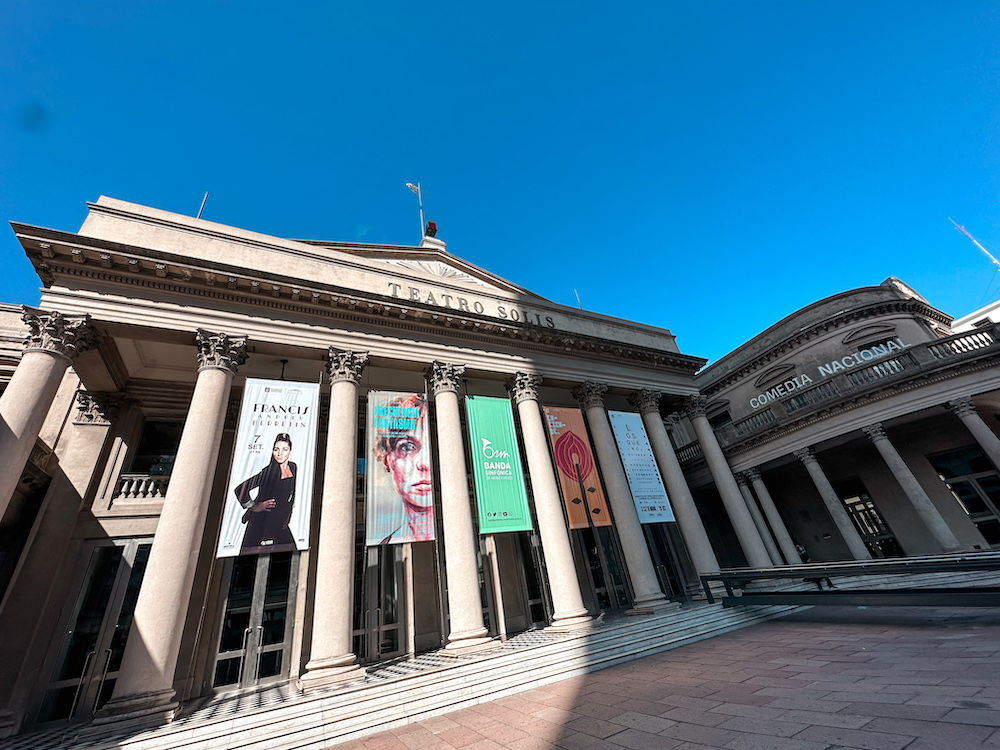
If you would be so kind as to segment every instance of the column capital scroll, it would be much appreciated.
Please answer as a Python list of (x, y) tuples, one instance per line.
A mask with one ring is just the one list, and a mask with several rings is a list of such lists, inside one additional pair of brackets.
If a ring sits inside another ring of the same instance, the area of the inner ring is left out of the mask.
[(198, 350), (198, 356), (199, 370), (209, 368), (226, 369), (235, 374), (239, 366), (245, 363), (248, 357), (247, 336), (232, 337), (224, 333), (214, 333), (198, 328), (196, 335)]
[(756, 482), (761, 480), (761, 474), (759, 468), (755, 467), (752, 467), (743, 472), (747, 478), (751, 483)]
[(977, 414), (975, 406), (972, 401), (971, 397), (961, 397), (947, 402), (947, 408), (958, 417), (973, 416)]
[(586, 381), (585, 383), (575, 386), (570, 393), (580, 402), (581, 406), (585, 409), (593, 407), (604, 407), (603, 396), (608, 391), (608, 386), (604, 384), (591, 381)]
[(706, 416), (706, 407), (709, 400), (704, 396), (699, 395), (689, 397), (684, 404), (684, 409), (690, 419)]
[(734, 477), (739, 487), (748, 487), (748, 479), (745, 472), (735, 472)]
[(509, 388), (510, 394), (516, 404), (529, 400), (537, 401), (539, 397), (538, 389), (542, 381), (542, 377), (536, 374), (520, 372), (516, 372), (512, 383)]
[(869, 439), (874, 442), (878, 440), (883, 440), (887, 439), (882, 423), (877, 422), (870, 425), (864, 426), (861, 429)]
[(659, 414), (659, 403), (663, 392), (644, 389), (631, 394), (628, 398), (629, 404), (638, 409), (639, 413), (643, 415), (650, 413), (654, 413)]
[(332, 382), (349, 381), (356, 385), (360, 383), (363, 371), (369, 360), (369, 352), (338, 351), (333, 347), (329, 347), (327, 369)]
[(805, 447), (793, 452), (793, 455), (803, 463), (816, 462), (816, 457), (814, 449), (811, 447)]
[(55, 353), (72, 360), (79, 353), (96, 347), (97, 343), (96, 333), (91, 323), (89, 314), (66, 316), (56, 311), (48, 312), (23, 305), (21, 319), (30, 328), (24, 340), (24, 350), (43, 350)]
[(78, 412), (74, 424), (107, 425), (114, 421), (127, 399), (126, 394), (113, 392), (91, 392), (79, 390), (76, 394)]
[(425, 374), (434, 395), (446, 392), (453, 392), (457, 393), (462, 376), (465, 371), (465, 365), (447, 363), (435, 360)]

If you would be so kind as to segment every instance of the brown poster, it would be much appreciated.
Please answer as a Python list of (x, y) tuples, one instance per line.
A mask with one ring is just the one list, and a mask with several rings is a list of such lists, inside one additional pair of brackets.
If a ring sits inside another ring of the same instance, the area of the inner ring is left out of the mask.
[(558, 470), (559, 480), (570, 528), (572, 529), (612, 525), (605, 498), (599, 480), (592, 451), (587, 434), (582, 413), (578, 408), (544, 407), (549, 437)]

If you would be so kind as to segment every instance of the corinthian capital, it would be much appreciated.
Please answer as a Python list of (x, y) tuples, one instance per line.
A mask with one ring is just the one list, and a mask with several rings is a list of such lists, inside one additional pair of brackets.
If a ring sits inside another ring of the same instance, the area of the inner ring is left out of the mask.
[(457, 392), (465, 369), (465, 365), (451, 364), (438, 361), (433, 361), (426, 374), (434, 395), (446, 392)]
[(607, 385), (591, 381), (586, 382), (573, 388), (571, 392), (574, 397), (580, 402), (581, 406), (585, 409), (593, 407), (604, 407), (603, 397), (608, 389)]
[(882, 424), (877, 422), (871, 425), (865, 426), (861, 428), (868, 438), (874, 442), (881, 439), (887, 439), (884, 429)]
[(628, 398), (629, 404), (638, 409), (640, 414), (654, 413), (659, 414), (659, 405), (662, 393), (658, 391), (644, 390), (633, 393)]
[(962, 397), (949, 401), (947, 404), (948, 409), (958, 417), (973, 416), (977, 413), (971, 397)]
[(812, 447), (805, 447), (793, 452), (793, 455), (803, 463), (816, 462), (815, 452)]
[(248, 356), (246, 336), (231, 337), (223, 333), (212, 333), (199, 328), (196, 335), (199, 368), (216, 368), (227, 369), (235, 373), (240, 365), (244, 364)]
[(65, 316), (58, 312), (47, 312), (25, 306), (22, 310), (22, 320), (27, 324), (29, 331), (24, 341), (25, 350), (43, 350), (53, 352), (71, 359), (78, 353), (95, 347), (97, 343), (95, 331), (90, 323), (90, 315)]
[(328, 355), (328, 362), (327, 367), (331, 382), (349, 381), (356, 385), (359, 384), (363, 371), (369, 360), (369, 352), (338, 351), (330, 347)]
[(111, 423), (115, 419), (126, 399), (125, 393), (77, 391), (76, 395), (77, 399), (78, 412), (75, 423), (80, 424), (106, 425)]
[(516, 404), (526, 400), (538, 400), (538, 389), (542, 381), (542, 377), (535, 374), (520, 372), (516, 372), (510, 390), (511, 395)]
[(744, 473), (748, 480), (752, 483), (756, 482), (761, 480), (761, 474), (759, 468), (753, 467), (754, 468), (747, 469)]
[(698, 395), (689, 397), (685, 402), (684, 408), (689, 418), (693, 420), (696, 417), (704, 417), (706, 414), (706, 407), (708, 400), (705, 396)]

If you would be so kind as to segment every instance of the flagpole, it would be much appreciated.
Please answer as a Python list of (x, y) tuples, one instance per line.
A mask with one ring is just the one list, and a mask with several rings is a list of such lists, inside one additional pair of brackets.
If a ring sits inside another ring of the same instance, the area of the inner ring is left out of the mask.
[(407, 183), (406, 185), (418, 198), (419, 217), (420, 225), (420, 237), (423, 238), (424, 234), (424, 220), (422, 206), (422, 195), (419, 181), (417, 184)]

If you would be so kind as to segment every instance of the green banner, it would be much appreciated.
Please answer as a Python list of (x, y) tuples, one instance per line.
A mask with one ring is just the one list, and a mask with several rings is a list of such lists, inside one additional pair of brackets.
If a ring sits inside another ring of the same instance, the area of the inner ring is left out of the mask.
[(532, 528), (510, 402), (508, 399), (468, 396), (466, 400), (480, 529), (481, 534), (528, 530)]

